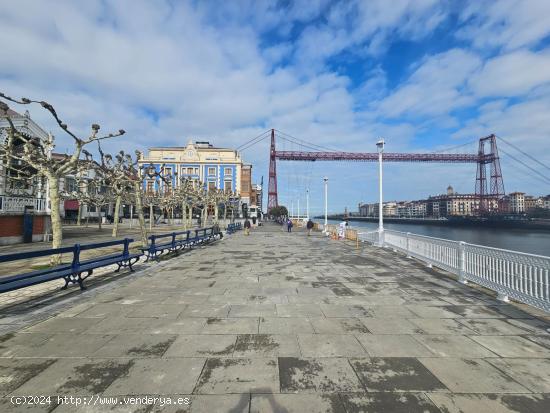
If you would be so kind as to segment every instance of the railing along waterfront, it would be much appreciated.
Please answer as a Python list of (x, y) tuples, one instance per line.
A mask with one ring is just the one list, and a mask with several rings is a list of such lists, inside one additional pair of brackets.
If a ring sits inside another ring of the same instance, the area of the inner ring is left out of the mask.
[[(425, 262), (430, 266), (434, 265), (457, 275), (460, 282), (465, 284), (470, 281), (497, 292), (499, 299), (506, 301), (510, 298), (550, 312), (550, 257), (524, 253), (455, 241), (390, 230), (385, 230), (383, 234), (384, 246), (389, 247)], [(379, 234), (376, 230), (369, 232), (360, 232), (358, 236), (360, 241), (377, 244)]]

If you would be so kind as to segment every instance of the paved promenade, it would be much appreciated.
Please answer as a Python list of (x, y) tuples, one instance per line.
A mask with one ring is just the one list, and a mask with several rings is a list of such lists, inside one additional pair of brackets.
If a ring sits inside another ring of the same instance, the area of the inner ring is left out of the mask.
[[(0, 338), (0, 412), (27, 411), (11, 404), (11, 396), (52, 395), (52, 404), (34, 407), (32, 411), (77, 412), (410, 412), (550, 412), (550, 322), (532, 311), (499, 302), (480, 290), (462, 286), (441, 273), (392, 252), (370, 247), (357, 251), (353, 245), (327, 239), (318, 234), (308, 238), (303, 232), (288, 234), (272, 224), (255, 230), (247, 238), (241, 232), (220, 242), (153, 265), (144, 266), (136, 274), (120, 277), (49, 304), (46, 308), (13, 307), (0, 315), (5, 333)], [(170, 396), (173, 400), (189, 397), (190, 405), (173, 406), (122, 404), (126, 395)], [(98, 406), (101, 398), (86, 401), (97, 406), (57, 405), (57, 396), (85, 396), (117, 397), (118, 405)]]

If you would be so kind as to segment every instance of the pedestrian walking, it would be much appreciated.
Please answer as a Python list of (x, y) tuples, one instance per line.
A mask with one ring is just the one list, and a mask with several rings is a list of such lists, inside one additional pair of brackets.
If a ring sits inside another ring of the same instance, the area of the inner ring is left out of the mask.
[(314, 228), (314, 224), (312, 220), (310, 218), (307, 222), (306, 227), (308, 232), (308, 236), (311, 236), (312, 230)]
[(287, 232), (292, 232), (292, 230), (293, 224), (291, 219), (288, 219), (287, 224)]
[(247, 235), (247, 237), (250, 233), (251, 224), (247, 217), (244, 223), (245, 235)]

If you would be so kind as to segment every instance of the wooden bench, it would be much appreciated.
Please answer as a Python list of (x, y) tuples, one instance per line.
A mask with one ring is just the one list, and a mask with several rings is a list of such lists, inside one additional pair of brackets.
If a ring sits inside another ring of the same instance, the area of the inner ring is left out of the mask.
[[(132, 265), (136, 263), (142, 254), (129, 252), (129, 244), (134, 240), (126, 238), (127, 239), (90, 244), (76, 244), (71, 247), (24, 252), (0, 256), (0, 263), (16, 261), (41, 257), (46, 257), (69, 253), (73, 253), (71, 262), (11, 276), (0, 277), (0, 293), (11, 291), (22, 288), (57, 279), (64, 279), (65, 284), (61, 289), (66, 289), (70, 283), (78, 284), (83, 291), (85, 287), (83, 281), (92, 274), (94, 269), (114, 264), (118, 264), (117, 272), (123, 267), (128, 267), (133, 272)], [(99, 249), (123, 244), (123, 250), (117, 253), (95, 257), (80, 261), (80, 251)], [(87, 273), (83, 278), (82, 273)]]

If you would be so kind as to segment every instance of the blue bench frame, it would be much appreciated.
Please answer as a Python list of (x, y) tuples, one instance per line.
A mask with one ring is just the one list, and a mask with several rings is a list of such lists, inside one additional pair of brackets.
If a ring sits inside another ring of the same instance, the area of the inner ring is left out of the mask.
[[(208, 243), (218, 237), (221, 239), (222, 235), (221, 232), (215, 230), (215, 227), (194, 229), (194, 236), (191, 236), (191, 230), (161, 234), (155, 234), (148, 237), (149, 241), (150, 241), (148, 247), (140, 249), (147, 255), (146, 262), (151, 259), (160, 260), (159, 256), (166, 252), (172, 252), (177, 254), (178, 252), (186, 247), (191, 248), (196, 245), (204, 243)], [(170, 241), (158, 244), (160, 243), (156, 242), (160, 239), (170, 237)], [(185, 235), (184, 239), (177, 236)]]
[[(190, 246), (194, 244), (194, 238), (190, 238), (191, 231), (182, 231), (180, 232), (175, 232), (163, 234), (155, 234), (148, 237), (150, 242), (147, 248), (141, 248), (143, 253), (147, 254), (146, 261), (153, 259), (157, 259), (165, 251), (176, 253), (187, 246)], [(156, 242), (160, 239), (170, 237), (170, 242), (160, 243)], [(177, 238), (181, 235), (185, 235), (185, 238)]]
[[(64, 279), (65, 285), (60, 289), (66, 289), (70, 283), (74, 284), (78, 283), (81, 290), (85, 290), (84, 280), (92, 274), (94, 269), (114, 264), (119, 265), (115, 272), (119, 272), (122, 267), (127, 267), (133, 272), (132, 266), (140, 259), (142, 253), (129, 253), (129, 244), (134, 240), (126, 238), (125, 239), (91, 244), (76, 244), (71, 247), (66, 247), (2, 255), (0, 257), (0, 263), (40, 257), (52, 256), (67, 253), (72, 253), (73, 257), (72, 262), (59, 265), (43, 269), (10, 276), (0, 277), (0, 293), (7, 292), (37, 284), (57, 279)], [(97, 249), (117, 245), (123, 245), (123, 251), (119, 253), (94, 257), (81, 261), (80, 256), (81, 251)], [(88, 273), (83, 277), (81, 274)]]
[(238, 223), (229, 223), (226, 230), (228, 234), (232, 234), (242, 229), (242, 225), (241, 222), (236, 222)]

